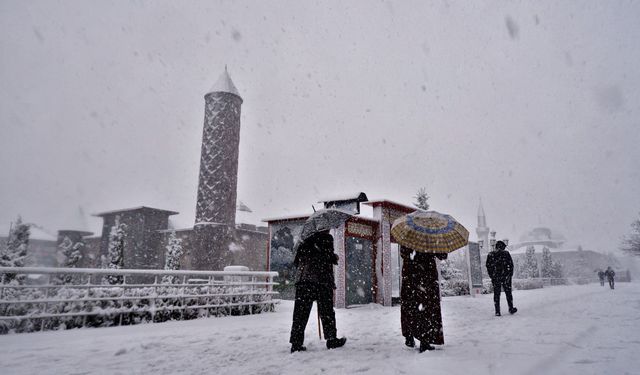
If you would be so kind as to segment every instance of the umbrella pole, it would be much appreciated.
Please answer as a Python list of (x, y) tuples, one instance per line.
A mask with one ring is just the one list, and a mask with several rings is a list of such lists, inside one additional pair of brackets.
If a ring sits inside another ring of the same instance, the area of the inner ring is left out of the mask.
[[(319, 339), (322, 340), (321, 327), (321, 322), (319, 314), (319, 308), (317, 311), (317, 319), (318, 331)], [(318, 308), (317, 304), (316, 305)]]

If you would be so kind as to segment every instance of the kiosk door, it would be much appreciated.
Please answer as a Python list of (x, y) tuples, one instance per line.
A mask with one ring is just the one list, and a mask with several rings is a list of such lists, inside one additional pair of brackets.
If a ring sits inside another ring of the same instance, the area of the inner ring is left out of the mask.
[(373, 284), (373, 278), (372, 274), (373, 270), (372, 241), (354, 237), (347, 237), (345, 245), (346, 259), (346, 306), (352, 305), (367, 304), (373, 302), (373, 294), (372, 290)]

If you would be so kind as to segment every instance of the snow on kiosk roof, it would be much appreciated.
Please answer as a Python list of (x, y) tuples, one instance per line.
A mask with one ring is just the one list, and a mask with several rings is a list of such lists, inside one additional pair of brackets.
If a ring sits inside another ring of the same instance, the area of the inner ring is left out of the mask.
[(369, 206), (376, 208), (375, 207), (381, 206), (387, 208), (393, 208), (400, 211), (405, 211), (406, 213), (410, 213), (419, 210), (415, 207), (411, 206), (389, 200), (383, 199), (379, 200), (373, 200), (362, 203)]

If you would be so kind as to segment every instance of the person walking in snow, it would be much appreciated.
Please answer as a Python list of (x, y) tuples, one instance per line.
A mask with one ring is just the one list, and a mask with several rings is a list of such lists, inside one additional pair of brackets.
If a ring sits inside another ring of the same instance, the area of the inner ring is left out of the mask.
[(444, 340), (440, 300), (440, 294), (436, 259), (446, 259), (448, 254), (436, 254), (417, 252), (401, 245), (400, 254), (403, 260), (401, 294), (401, 326), (402, 334), (405, 338), (405, 345), (409, 347), (415, 347), (415, 338), (420, 341), (419, 351), (434, 350), (432, 344), (443, 345)]
[(296, 289), (292, 325), (290, 339), (292, 353), (306, 350), (304, 343), (304, 333), (309, 317), (313, 302), (316, 301), (317, 306), (324, 333), (327, 349), (341, 348), (346, 342), (346, 337), (337, 338), (336, 322), (333, 301), (333, 292), (336, 288), (333, 271), (333, 265), (337, 265), (338, 257), (333, 251), (333, 239), (328, 230), (314, 234), (302, 242), (296, 253), (294, 264), (297, 268), (295, 282)]
[(605, 276), (605, 272), (601, 270), (598, 271), (598, 275), (600, 282), (601, 286), (604, 286)]
[(486, 268), (493, 285), (494, 294), (495, 316), (501, 316), (500, 305), (500, 298), (501, 290), (504, 289), (505, 294), (509, 308), (509, 314), (514, 314), (518, 311), (513, 305), (512, 288), (511, 284), (514, 268), (512, 259), (508, 251), (506, 251), (506, 244), (502, 241), (496, 241), (495, 250), (490, 252), (487, 257), (486, 264)]
[(614, 282), (615, 273), (613, 269), (609, 266), (605, 272), (609, 285), (611, 289), (615, 289), (614, 288), (615, 280)]

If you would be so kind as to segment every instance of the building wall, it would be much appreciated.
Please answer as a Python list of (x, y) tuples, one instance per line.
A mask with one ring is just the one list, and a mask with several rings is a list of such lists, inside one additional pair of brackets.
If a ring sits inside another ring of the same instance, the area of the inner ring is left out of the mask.
[(164, 252), (160, 247), (160, 241), (161, 235), (157, 232), (168, 228), (168, 214), (164, 211), (142, 209), (138, 210), (125, 211), (112, 214), (102, 215), (104, 219), (100, 249), (100, 256), (106, 256), (108, 252), (109, 236), (112, 227), (115, 225), (116, 217), (127, 226), (124, 253), (124, 268), (143, 269), (159, 269), (163, 268), (164, 262), (163, 256)]
[(267, 250), (269, 238), (267, 228), (265, 227), (256, 227), (252, 225), (241, 225), (241, 227), (236, 229), (234, 236), (234, 241), (232, 244), (233, 264), (246, 266), (253, 271), (267, 271), (269, 266), (267, 255)]

